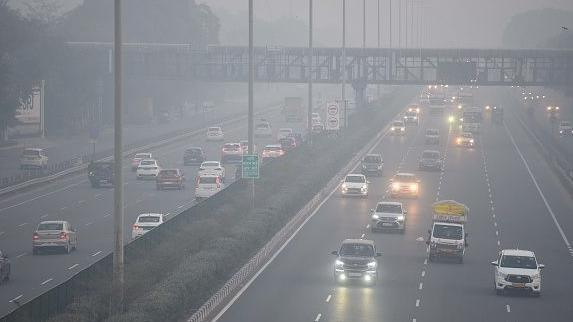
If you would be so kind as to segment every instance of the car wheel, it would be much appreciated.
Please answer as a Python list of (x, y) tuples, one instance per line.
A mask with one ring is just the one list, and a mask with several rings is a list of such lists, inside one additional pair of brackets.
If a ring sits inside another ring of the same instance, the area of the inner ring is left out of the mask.
[(39, 250), (35, 247), (33, 247), (32, 255), (33, 254), (34, 255), (38, 255), (39, 254)]
[(463, 256), (460, 256), (458, 259), (458, 264), (463, 264), (464, 259)]
[(64, 248), (64, 250), (66, 254), (70, 254), (71, 250), (71, 246), (69, 242), (68, 243)]
[(429, 261), (432, 262), (435, 260), (435, 255), (430, 254), (428, 258)]
[(494, 284), (494, 288), (496, 295), (500, 296), (504, 294), (504, 289), (498, 289), (495, 285), (495, 281)]
[(533, 292), (532, 296), (533, 295), (535, 297), (540, 297), (541, 296), (541, 292)]

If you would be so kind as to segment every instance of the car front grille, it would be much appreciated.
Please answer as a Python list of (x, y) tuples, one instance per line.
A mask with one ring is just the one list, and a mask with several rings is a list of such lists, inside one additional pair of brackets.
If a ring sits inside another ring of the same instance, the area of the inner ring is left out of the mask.
[(515, 275), (511, 274), (506, 277), (506, 281), (514, 283), (531, 283), (531, 277), (526, 275)]

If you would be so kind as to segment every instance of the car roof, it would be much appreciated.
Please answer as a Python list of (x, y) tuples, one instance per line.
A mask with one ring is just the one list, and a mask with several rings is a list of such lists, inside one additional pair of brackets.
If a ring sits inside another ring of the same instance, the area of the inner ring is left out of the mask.
[(282, 146), (278, 144), (268, 144), (270, 145), (266, 145), (265, 148), (269, 147), (276, 148), (282, 148)]
[(39, 223), (41, 224), (45, 224), (60, 223), (65, 223), (68, 221), (60, 220), (54, 220), (52, 221), (43, 221)]
[(206, 160), (208, 161), (203, 161), (202, 164), (207, 163), (215, 163), (220, 164), (220, 161), (212, 160)]
[(290, 131), (294, 131), (293, 130), (292, 128), (280, 128), (279, 131), (288, 131), (286, 130)]
[(365, 239), (346, 239), (342, 241), (342, 244), (359, 244), (370, 245), (375, 246), (374, 241)]
[(24, 151), (43, 151), (43, 149), (41, 148), (25, 148)]
[(396, 173), (395, 176), (414, 176), (412, 177), (416, 176), (412, 173)]
[(421, 153), (438, 153), (439, 155), (440, 151), (436, 150), (425, 150)]
[(139, 162), (150, 161), (158, 162), (157, 161), (156, 159), (155, 159), (143, 159)]
[(381, 154), (366, 154), (365, 157), (373, 156), (377, 157), (381, 157)]
[(205, 178), (209, 177), (209, 178), (213, 177), (214, 178), (218, 178), (220, 177), (219, 174), (212, 172), (200, 172), (198, 175), (199, 178)]
[(345, 176), (356, 176), (365, 177), (365, 175), (357, 173), (350, 173)]
[(404, 205), (400, 202), (395, 202), (381, 201), (383, 202), (378, 202), (377, 205), (397, 205), (402, 206)]
[(186, 151), (201, 150), (202, 152), (202, 148), (200, 147), (190, 147), (186, 149)]
[(534, 252), (528, 250), (510, 249), (505, 249), (501, 251), (503, 255), (518, 256), (522, 256), (535, 257), (535, 256)]
[(218, 126), (212, 126), (207, 129), (209, 130), (213, 130), (217, 129), (218, 130), (222, 128)]

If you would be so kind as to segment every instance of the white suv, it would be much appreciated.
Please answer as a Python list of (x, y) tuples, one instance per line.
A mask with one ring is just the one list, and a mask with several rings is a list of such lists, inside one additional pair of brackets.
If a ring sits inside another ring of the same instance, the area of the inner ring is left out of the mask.
[(209, 198), (219, 192), (223, 189), (223, 184), (221, 179), (219, 175), (213, 174), (203, 174), (205, 175), (200, 175), (197, 179), (196, 187), (195, 192), (195, 198), (198, 200)]
[(138, 216), (133, 226), (132, 231), (132, 240), (143, 235), (152, 229), (164, 223), (166, 219), (164, 214), (150, 213), (145, 213), (147, 214), (142, 214)]
[(27, 148), (23, 150), (20, 159), (20, 169), (31, 168), (47, 168), (48, 158), (44, 153), (42, 149), (36, 148)]
[(504, 291), (508, 289), (529, 291), (535, 296), (540, 296), (541, 292), (541, 271), (545, 266), (538, 263), (533, 251), (513, 249), (500, 250), (497, 260), (490, 263), (494, 266), (494, 284), (497, 295), (502, 295)]
[(143, 179), (156, 179), (157, 176), (160, 170), (157, 160), (153, 159), (143, 159), (145, 160), (141, 160), (137, 169), (136, 175), (138, 180)]
[(367, 197), (368, 193), (368, 186), (369, 182), (364, 174), (348, 174), (342, 182), (341, 187), (341, 194), (344, 196), (356, 195), (357, 196)]
[(398, 202), (378, 202), (376, 208), (370, 210), (371, 214), (371, 231), (374, 232), (380, 230), (384, 230), (389, 229), (394, 230), (400, 230), (403, 234), (406, 228), (405, 224), (407, 211), (403, 207), (402, 203)]

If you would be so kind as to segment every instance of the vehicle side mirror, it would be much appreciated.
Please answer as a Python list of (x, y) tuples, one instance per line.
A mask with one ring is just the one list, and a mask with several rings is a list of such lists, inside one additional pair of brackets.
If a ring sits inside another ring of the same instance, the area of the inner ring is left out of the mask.
[(499, 266), (498, 262), (496, 261), (492, 261), (491, 264), (493, 266)]
[(331, 254), (334, 255), (338, 256), (338, 251), (332, 251)]
[(538, 264), (538, 268), (540, 269), (544, 269), (545, 267), (545, 265), (543, 264)]
[(427, 233), (431, 235), (431, 230), (430, 229), (426, 232), (429, 232)]
[(382, 253), (378, 252), (376, 253), (376, 257), (378, 257), (382, 256)]

